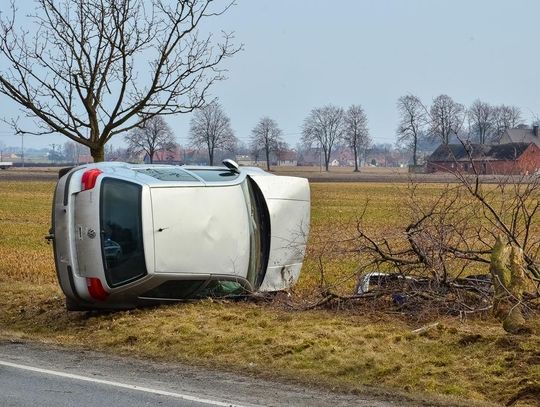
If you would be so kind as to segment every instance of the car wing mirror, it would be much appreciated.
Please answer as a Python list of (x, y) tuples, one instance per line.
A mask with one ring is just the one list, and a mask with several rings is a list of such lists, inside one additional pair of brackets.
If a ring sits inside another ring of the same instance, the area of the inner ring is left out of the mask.
[(240, 173), (239, 166), (236, 162), (231, 159), (226, 159), (222, 161), (223, 165), (232, 171), (239, 174)]

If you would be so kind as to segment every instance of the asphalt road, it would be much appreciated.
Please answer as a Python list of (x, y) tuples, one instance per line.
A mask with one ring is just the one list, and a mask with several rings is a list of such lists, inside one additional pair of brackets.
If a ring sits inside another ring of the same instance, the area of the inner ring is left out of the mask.
[(0, 363), (0, 373), (1, 405), (5, 407), (32, 406), (71, 406), (84, 405), (103, 406), (112, 405), (120, 407), (129, 406), (174, 406), (191, 407), (226, 406), (230, 404), (187, 398), (190, 396), (176, 393), (164, 393), (158, 394), (150, 389), (127, 388), (115, 382), (100, 382), (88, 381), (89, 378), (78, 376), (73, 377), (57, 376), (61, 372), (47, 371), (29, 371), (27, 366), (23, 367), (19, 365), (7, 366)]
[(379, 401), (374, 398), (330, 393), (284, 383), (278, 383), (227, 373), (209, 371), (188, 366), (152, 362), (100, 353), (24, 343), (0, 342), (0, 407), (38, 406), (42, 407), (93, 406), (133, 407), (144, 406), (187, 406), (191, 407), (236, 406), (242, 407), (269, 406), (325, 407), (362, 406), (382, 407), (412, 405), (403, 401)]

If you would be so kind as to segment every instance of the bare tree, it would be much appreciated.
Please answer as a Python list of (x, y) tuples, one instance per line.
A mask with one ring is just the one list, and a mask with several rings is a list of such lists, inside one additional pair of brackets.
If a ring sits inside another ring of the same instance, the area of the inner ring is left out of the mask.
[(316, 142), (322, 150), (324, 155), (325, 169), (329, 171), (329, 164), (333, 146), (342, 137), (344, 122), (344, 112), (342, 108), (331, 105), (327, 105), (320, 108), (316, 108), (311, 111), (308, 117), (304, 120), (302, 132), (302, 142), (307, 145), (311, 145)]
[(490, 141), (496, 126), (496, 114), (495, 116), (496, 109), (489, 104), (478, 99), (476, 99), (467, 111), (467, 116), (469, 121), (470, 133), (475, 135), (480, 144), (485, 144)]
[(418, 146), (420, 138), (424, 132), (428, 121), (428, 115), (424, 106), (418, 97), (414, 95), (407, 95), (399, 98), (397, 104), (398, 111), (400, 115), (400, 120), (397, 132), (397, 142), (411, 150), (413, 154), (413, 163), (416, 167), (418, 163)]
[(79, 159), (80, 155), (89, 155), (91, 150), (87, 147), (73, 141), (66, 141), (63, 146), (63, 152), (65, 159), (66, 157), (67, 162), (79, 165)]
[(197, 148), (206, 148), (208, 153), (210, 166), (214, 164), (214, 158), (216, 150), (232, 150), (236, 144), (237, 140), (231, 127), (229, 118), (224, 112), (220, 104), (214, 102), (195, 112), (190, 125), (190, 141), (193, 146)]
[(283, 141), (279, 141), (276, 148), (275, 153), (277, 159), (278, 165), (280, 165), (280, 161), (283, 161), (286, 154), (289, 153), (294, 153), (290, 148), (289, 144), (287, 142)]
[(133, 160), (132, 152), (128, 148), (120, 147), (115, 147), (109, 143), (105, 149), (105, 159), (108, 161), (121, 161), (125, 162)]
[(494, 128), (493, 141), (498, 142), (503, 134), (506, 130), (511, 128), (515, 128), (522, 124), (521, 111), (519, 107), (506, 105), (503, 104), (494, 108)]
[(211, 34), (201, 36), (198, 30), (207, 19), (223, 14), (231, 5), (232, 1), (218, 8), (212, 0), (88, 0), (36, 0), (37, 6), (31, 18), (35, 24), (32, 34), (24, 27), (17, 28), (15, 1), (11, 2), (11, 10), (0, 21), (0, 57), (3, 66), (10, 66), (0, 73), (0, 92), (20, 105), (26, 116), (36, 120), (37, 129), (31, 131), (20, 128), (16, 120), (10, 120), (17, 131), (35, 134), (59, 133), (90, 148), (95, 162), (104, 160), (104, 146), (112, 137), (137, 127), (154, 116), (189, 112), (204, 105), (208, 90), (213, 83), (224, 78), (220, 63), (240, 50), (231, 45), (231, 34), (225, 34), (222, 42), (214, 44)]
[(443, 144), (448, 144), (452, 135), (458, 135), (463, 125), (464, 119), (465, 118), (463, 105), (456, 102), (449, 96), (443, 94), (435, 98), (430, 109), (430, 133), (431, 137), (440, 139)]
[(270, 171), (270, 152), (277, 152), (279, 144), (283, 142), (282, 137), (282, 132), (275, 121), (268, 117), (262, 117), (252, 131), (251, 142), (253, 149), (258, 149), (264, 151), (266, 160), (267, 170)]
[(345, 113), (344, 117), (343, 140), (352, 151), (354, 155), (355, 167), (354, 171), (359, 172), (358, 166), (359, 156), (360, 151), (365, 151), (371, 143), (371, 139), (369, 133), (367, 116), (361, 105), (351, 105)]
[(162, 116), (155, 116), (145, 122), (139, 127), (132, 129), (125, 138), (130, 154), (139, 154), (144, 152), (149, 157), (150, 163), (153, 163), (155, 153), (160, 150), (171, 150), (175, 145), (175, 138), (171, 128), (166, 122)]
[(260, 148), (257, 147), (252, 144), (250, 144), (249, 149), (249, 154), (251, 154), (253, 156), (255, 163), (258, 163), (260, 158), (261, 152)]

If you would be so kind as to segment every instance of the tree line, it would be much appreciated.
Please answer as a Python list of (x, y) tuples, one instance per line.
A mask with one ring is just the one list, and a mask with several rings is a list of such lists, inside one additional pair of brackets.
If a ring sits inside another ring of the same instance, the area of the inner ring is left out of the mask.
[[(305, 119), (302, 126), (302, 143), (308, 148), (316, 145), (323, 154), (326, 171), (328, 169), (331, 155), (334, 148), (337, 144), (348, 147), (354, 155), (355, 171), (358, 171), (358, 163), (360, 154), (368, 148), (371, 142), (366, 114), (361, 105), (352, 105), (347, 110), (333, 105), (329, 105), (318, 108), (314, 108)], [(195, 111), (190, 122), (189, 138), (190, 146), (207, 151), (209, 164), (213, 166), (216, 151), (235, 151), (239, 142), (232, 129), (230, 120), (219, 103), (213, 102)], [(151, 119), (143, 126), (134, 129), (125, 137), (131, 152), (146, 153), (151, 162), (156, 151), (172, 149), (174, 145), (174, 140), (169, 127), (161, 117), (157, 116)], [(263, 156), (268, 170), (270, 170), (270, 154), (286, 151), (290, 148), (283, 138), (283, 132), (275, 120), (267, 116), (262, 116), (251, 130), (248, 150), (255, 157)]]
[[(96, 2), (37, 0), (35, 10), (29, 17), (37, 34), (31, 36), (25, 24), (19, 23), (16, 2), (11, 2), (0, 16), (0, 58), (4, 68), (0, 70), (0, 94), (18, 104), (25, 115), (35, 123), (34, 128), (23, 128), (17, 119), (9, 121), (17, 134), (60, 134), (90, 149), (94, 161), (103, 161), (106, 143), (123, 134), (133, 151), (143, 151), (152, 158), (156, 150), (170, 148), (173, 137), (164, 124), (163, 116), (194, 112), (190, 127), (190, 142), (194, 147), (207, 149), (210, 163), (214, 163), (215, 151), (231, 148), (238, 141), (221, 106), (209, 97), (210, 88), (224, 78), (223, 62), (242, 50), (242, 46), (234, 46), (232, 33), (223, 33), (220, 40), (203, 28), (208, 21), (223, 15), (235, 1), (226, 1), (220, 5), (211, 0), (104, 0)], [(497, 141), (505, 129), (522, 124), (520, 109), (514, 106), (494, 106), (477, 99), (468, 109), (447, 95), (437, 96), (428, 107), (417, 96), (407, 95), (399, 98), (397, 105), (400, 117), (396, 141), (411, 150), (416, 165), (419, 139), (426, 137), (448, 144), (452, 137), (464, 135), (477, 142), (486, 143)], [(352, 105), (347, 110), (331, 104), (313, 109), (303, 122), (301, 141), (307, 146), (317, 146), (322, 153), (327, 171), (335, 144), (345, 145), (352, 151), (357, 172), (359, 156), (369, 145), (370, 139), (366, 115), (361, 105)], [(269, 169), (270, 153), (284, 149), (283, 133), (274, 119), (265, 116), (260, 119), (251, 131), (250, 148), (255, 156), (264, 155)]]
[(424, 138), (448, 145), (453, 137), (458, 137), (463, 140), (484, 144), (499, 142), (506, 129), (524, 126), (519, 107), (507, 105), (492, 105), (479, 99), (475, 100), (469, 107), (454, 101), (450, 96), (443, 94), (434, 98), (430, 106), (426, 106), (417, 96), (410, 94), (398, 98), (397, 107), (399, 114), (399, 122), (397, 130), (397, 144), (406, 148), (411, 151), (414, 166), (418, 164), (418, 148), (420, 141)]
[[(26, 25), (19, 21), (15, 2), (11, 3), (0, 17), (0, 57), (6, 68), (0, 71), (0, 94), (18, 104), (26, 117), (33, 119), (35, 128), (24, 128), (17, 119), (10, 122), (17, 134), (61, 134), (89, 149), (94, 161), (104, 161), (105, 146), (112, 139), (123, 134), (132, 152), (143, 152), (152, 159), (157, 150), (172, 148), (173, 136), (162, 117), (168, 115), (194, 112), (190, 125), (190, 141), (193, 146), (207, 149), (210, 164), (214, 163), (215, 151), (232, 147), (237, 141), (228, 118), (219, 104), (208, 100), (209, 91), (216, 82), (225, 79), (222, 63), (243, 48), (232, 43), (232, 33), (224, 33), (218, 42), (212, 33), (202, 34), (207, 21), (222, 16), (235, 2), (231, 0), (218, 5), (211, 0), (174, 1), (170, 0), (104, 0), (96, 2), (37, 0), (35, 10), (29, 18), (37, 35), (30, 35)], [(347, 110), (329, 105), (311, 110), (302, 127), (302, 141), (310, 145), (316, 142), (324, 153), (325, 166), (327, 170), (331, 153), (336, 142), (345, 142), (354, 153), (357, 171), (359, 151), (369, 143), (366, 117), (361, 106), (352, 106)], [(271, 152), (284, 148), (281, 129), (273, 118), (262, 117), (251, 132), (251, 148), (255, 154), (264, 154), (268, 169)]]

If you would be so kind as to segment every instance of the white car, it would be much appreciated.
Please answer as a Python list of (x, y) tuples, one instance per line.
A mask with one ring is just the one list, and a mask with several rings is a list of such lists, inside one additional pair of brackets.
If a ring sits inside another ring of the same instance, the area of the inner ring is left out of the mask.
[(225, 160), (226, 167), (205, 167), (162, 165), (141, 165), (110, 162), (79, 166), (62, 175), (57, 184), (53, 205), (52, 226), (48, 239), (53, 241), (56, 269), (61, 287), (66, 296), (67, 308), (71, 310), (127, 308), (145, 304), (185, 298), (220, 280), (238, 283), (248, 291), (275, 291), (287, 289), (297, 281), (302, 266), (309, 229), (310, 193), (307, 179), (272, 175), (257, 168), (239, 168), (232, 160)]

